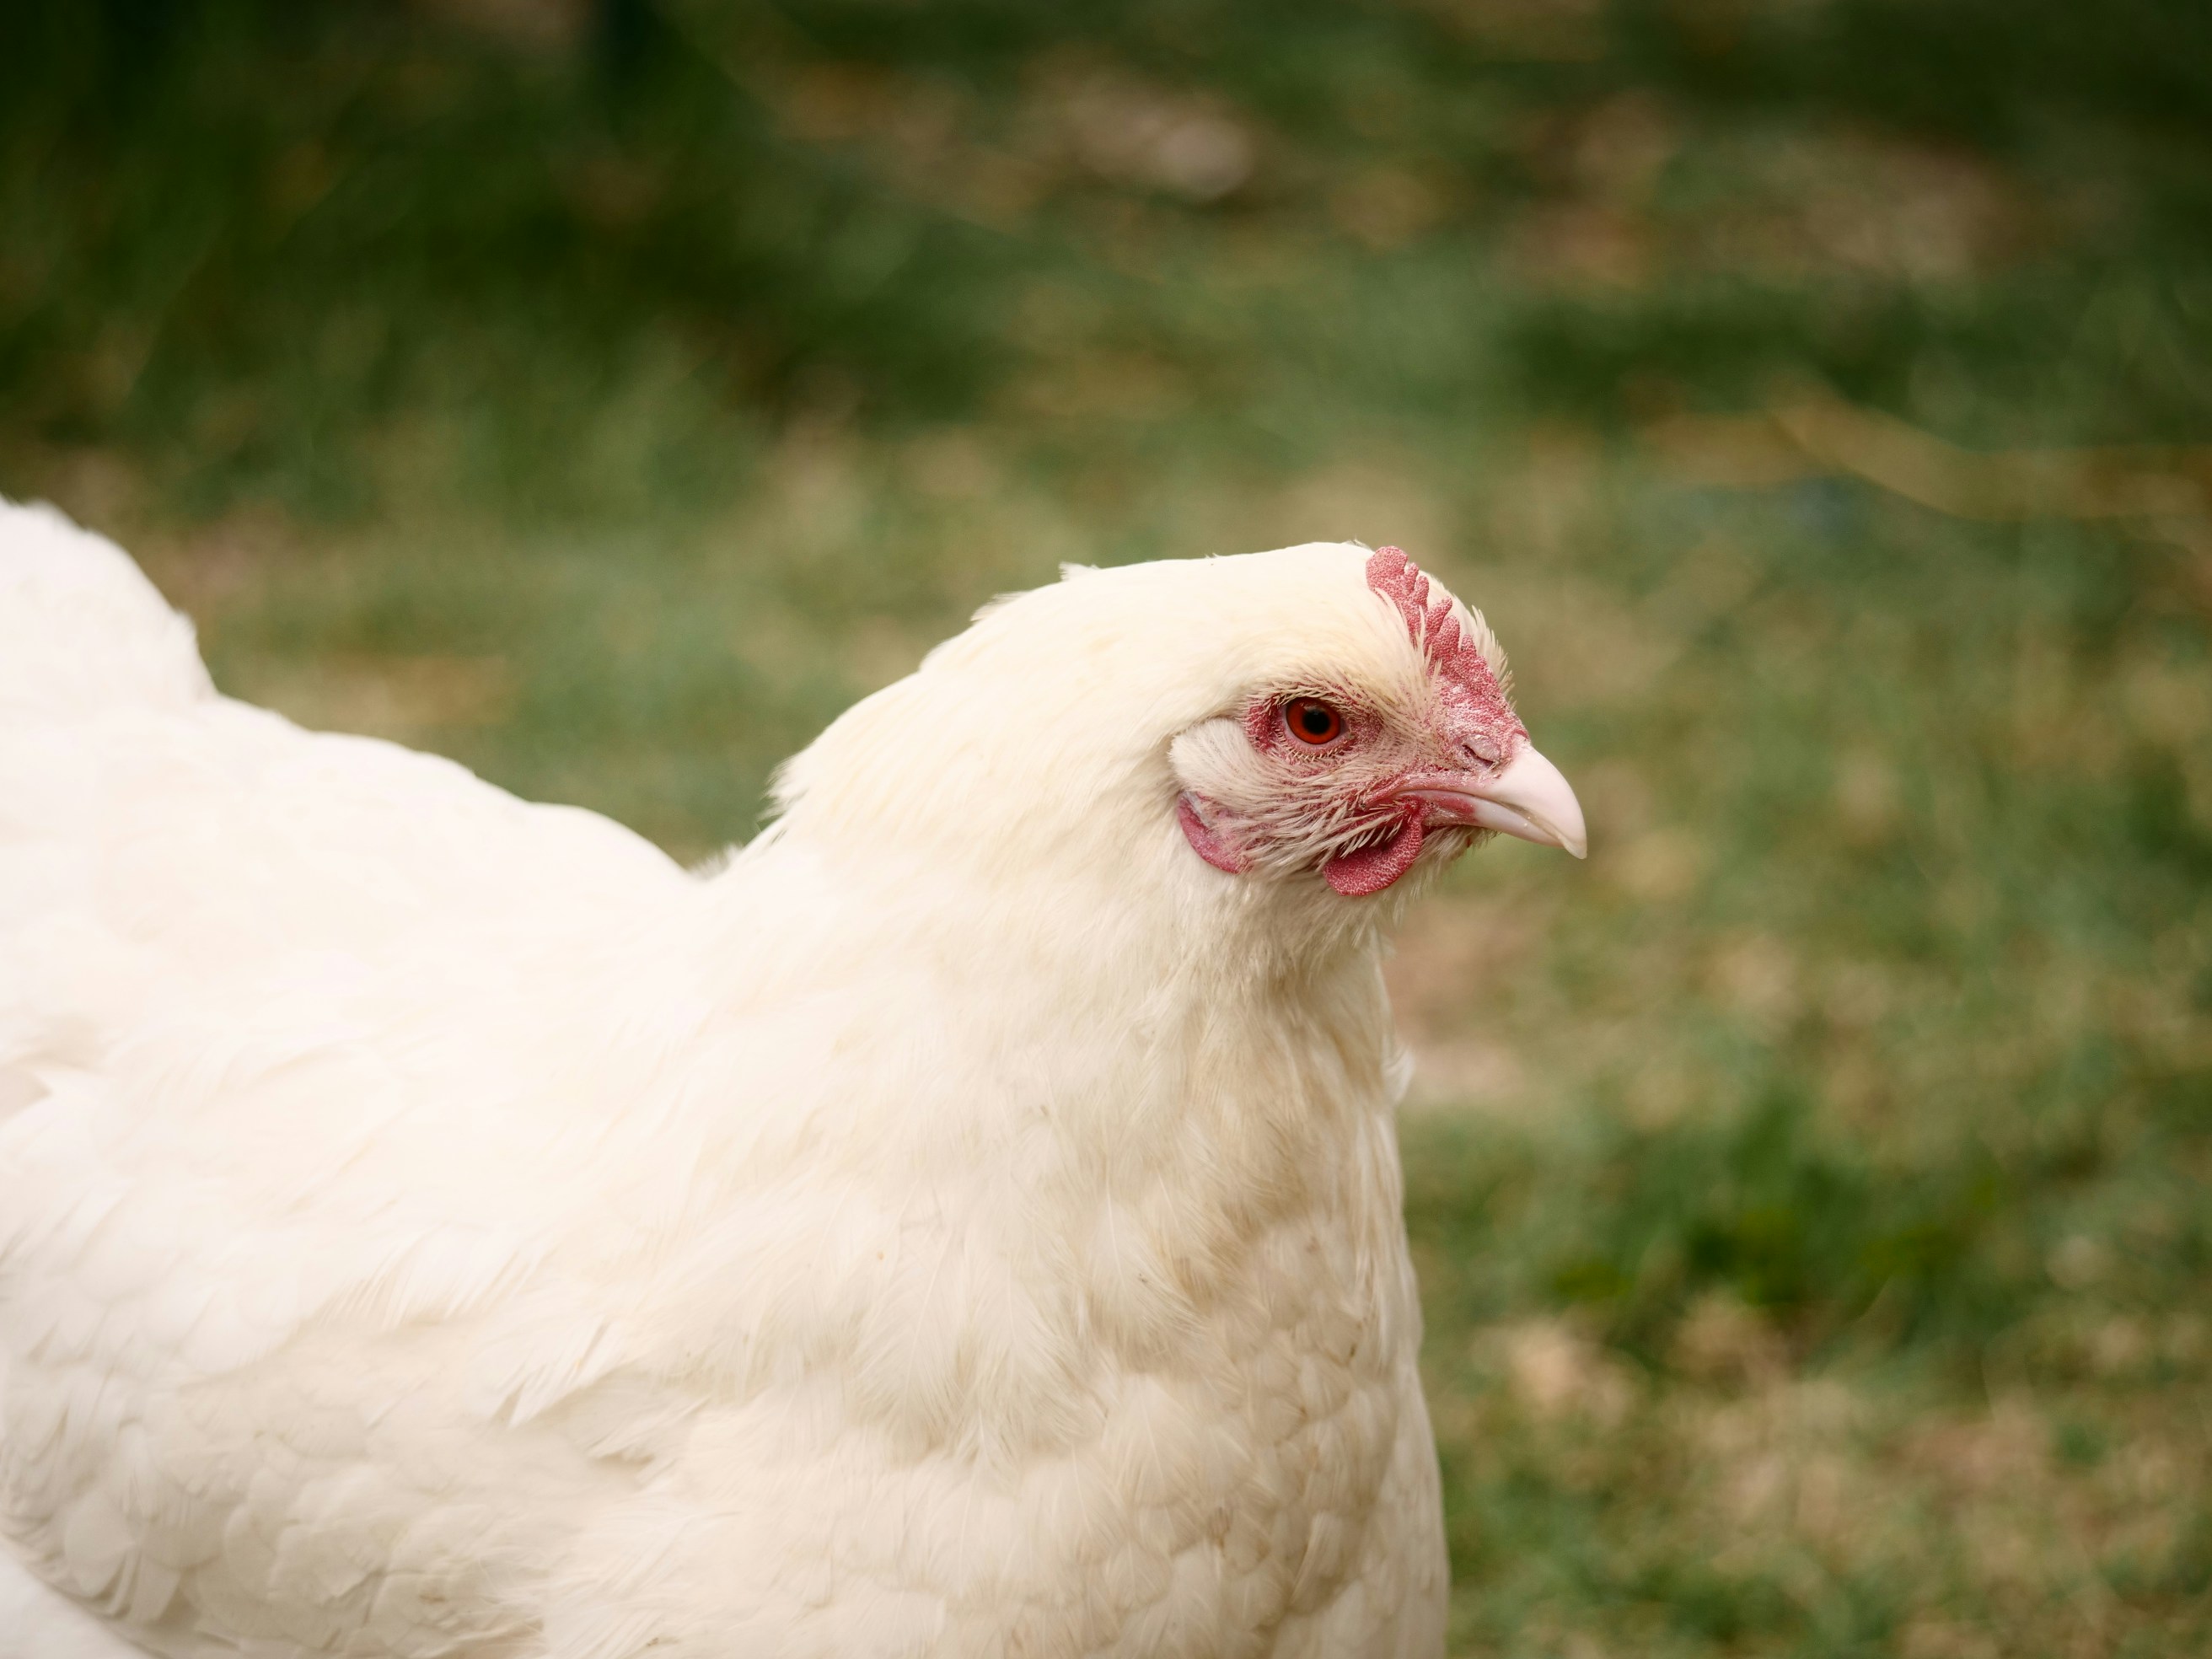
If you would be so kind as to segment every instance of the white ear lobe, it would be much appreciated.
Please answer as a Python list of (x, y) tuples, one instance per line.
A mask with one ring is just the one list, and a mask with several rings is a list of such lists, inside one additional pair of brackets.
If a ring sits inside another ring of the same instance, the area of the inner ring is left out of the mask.
[(1259, 765), (1241, 722), (1227, 717), (1217, 717), (1185, 730), (1172, 741), (1167, 758), (1178, 787), (1227, 804), (1243, 804), (1250, 798), (1258, 781)]

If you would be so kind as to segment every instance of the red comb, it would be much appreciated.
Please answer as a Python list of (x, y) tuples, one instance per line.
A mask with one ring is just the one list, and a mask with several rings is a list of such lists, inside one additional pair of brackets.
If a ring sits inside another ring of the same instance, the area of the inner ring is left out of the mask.
[(1494, 687), (1495, 678), (1473, 639), (1463, 634), (1448, 596), (1431, 597), (1431, 583), (1402, 550), (1394, 545), (1376, 549), (1366, 564), (1367, 585), (1393, 603), (1405, 623), (1410, 637), (1437, 671), (1455, 679), (1472, 681), (1468, 689), (1473, 690), (1485, 680)]
[(1369, 587), (1394, 604), (1410, 637), (1474, 722), (1510, 748), (1514, 738), (1525, 738), (1525, 732), (1506, 701), (1502, 686), (1471, 633), (1461, 626), (1449, 596), (1433, 592), (1431, 583), (1401, 548), (1388, 544), (1372, 552), (1364, 569)]

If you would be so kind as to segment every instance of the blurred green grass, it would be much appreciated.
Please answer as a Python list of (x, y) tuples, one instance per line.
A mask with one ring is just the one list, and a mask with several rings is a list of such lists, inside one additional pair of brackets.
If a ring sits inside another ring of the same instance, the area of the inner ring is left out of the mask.
[[(750, 831), (768, 768), (999, 591), (1048, 580), (1055, 564), (1241, 550), (1322, 536), (1404, 543), (1488, 611), (1516, 659), (1524, 713), (1590, 805), (1587, 867), (1504, 845), (1468, 862), (1405, 939), (1393, 983), (1423, 1064), (1405, 1135), (1452, 1525), (1459, 1649), (1474, 1654), (2185, 1654), (2212, 1644), (2212, 13), (2190, 3), (1966, 0), (1303, 0), (1093, 5), (425, 0), (416, 6), (113, 0), (0, 18), (0, 489), (51, 496), (129, 544), (197, 618), (220, 681), (304, 718), (444, 750), (524, 794), (586, 802), (696, 856)], [(2027, 453), (2105, 446), (2080, 465)]]

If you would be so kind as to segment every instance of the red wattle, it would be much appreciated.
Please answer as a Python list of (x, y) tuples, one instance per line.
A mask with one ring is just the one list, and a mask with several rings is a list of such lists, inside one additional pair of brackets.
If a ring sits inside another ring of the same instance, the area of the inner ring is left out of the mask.
[(1398, 829), (1387, 838), (1358, 850), (1332, 858), (1324, 863), (1321, 872), (1333, 890), (1345, 896), (1365, 896), (1384, 890), (1407, 872), (1420, 852), (1424, 834), (1420, 816), (1414, 812), (1402, 819)]

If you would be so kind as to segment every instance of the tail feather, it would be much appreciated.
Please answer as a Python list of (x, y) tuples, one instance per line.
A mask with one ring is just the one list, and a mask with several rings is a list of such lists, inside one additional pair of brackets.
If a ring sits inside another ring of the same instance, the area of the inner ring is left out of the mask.
[(16, 505), (0, 499), (0, 715), (16, 719), (40, 714), (74, 715), (124, 707), (176, 707), (213, 693), (189, 622), (171, 609), (130, 557), (110, 540), (76, 526), (50, 504)]

